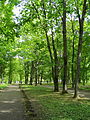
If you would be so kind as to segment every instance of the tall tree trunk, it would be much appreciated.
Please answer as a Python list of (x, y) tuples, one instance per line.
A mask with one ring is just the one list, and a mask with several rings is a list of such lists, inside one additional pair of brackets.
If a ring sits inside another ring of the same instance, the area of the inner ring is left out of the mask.
[[(37, 78), (38, 80), (37, 81), (38, 81), (38, 84), (40, 84), (40, 76), (38, 72)], [(39, 71), (38, 71), (39, 72)]]
[(37, 86), (37, 81), (38, 83), (37, 79), (38, 81), (38, 76), (37, 71), (38, 73), (37, 66), (37, 62), (35, 62), (35, 86)]
[(12, 82), (12, 57), (10, 55), (10, 59), (9, 68), (9, 76), (8, 83), (11, 84)]
[[(49, 39), (47, 33), (47, 31), (44, 32), (46, 32), (47, 44), (50, 55), (52, 66), (52, 76), (54, 83), (54, 91), (57, 92), (59, 91), (58, 85), (58, 81), (57, 68), (57, 64), (56, 62), (54, 66), (53, 63), (54, 65), (54, 60), (53, 59), (51, 50), (50, 45)], [(56, 59), (56, 58), (55, 57), (55, 59)]]
[(20, 72), (19, 77), (20, 75), (20, 79), (19, 83), (22, 84), (22, 74)]
[(4, 74), (2, 74), (1, 77), (1, 83), (5, 82), (4, 81)]
[(83, 68), (82, 75), (82, 80), (84, 86), (85, 84), (85, 80), (86, 68), (85, 70), (86, 66), (85, 68), (86, 62), (86, 57), (85, 55), (83, 63), (83, 67), (82, 70)]
[(74, 26), (72, 18), (72, 14), (71, 17), (72, 29), (73, 36), (72, 45), (72, 65), (71, 69), (73, 70), (71, 70), (72, 74), (72, 88), (74, 88), (74, 47), (75, 35)]
[(27, 63), (24, 63), (25, 67), (25, 84), (28, 84), (28, 80), (29, 72), (29, 62), (25, 62)]
[[(70, 84), (71, 83), (70, 72), (70, 67), (68, 67), (67, 72), (67, 83)], [(70, 66), (70, 63), (67, 65)]]
[(67, 44), (66, 31), (66, 0), (63, 0), (63, 51), (64, 65), (64, 71), (63, 84), (63, 88), (62, 93), (64, 93), (62, 94), (67, 93), (67, 88), (66, 84), (67, 80)]
[(73, 41), (72, 50), (72, 88), (74, 88), (74, 39), (73, 37)]
[[(47, 41), (47, 45), (50, 55), (50, 57), (52, 65), (52, 76), (54, 83), (54, 90), (55, 92), (59, 91), (58, 84), (57, 80), (58, 82), (58, 80), (57, 76), (54, 76), (58, 73), (54, 73), (57, 71), (56, 65), (55, 67), (54, 62), (52, 52), (51, 50), (49, 38), (47, 32), (48, 34), (47, 29), (47, 23), (45, 23), (44, 29), (46, 36)], [(45, 7), (44, 0), (42, 0), (43, 12), (45, 20), (46, 18), (46, 14)], [(54, 51), (54, 53), (55, 53), (55, 52)], [(55, 57), (55, 59), (56, 59), (56, 58)]]
[(0, 67), (0, 73), (1, 83), (3, 83), (4, 77), (4, 64), (1, 64)]
[(40, 75), (41, 76), (40, 85), (42, 85), (43, 74), (43, 70)]
[(32, 61), (31, 66), (30, 79), (30, 85), (32, 85), (34, 72), (34, 61)]
[(78, 46), (77, 59), (76, 73), (76, 74), (75, 78), (76, 76), (75, 81), (75, 87), (74, 98), (77, 98), (78, 96), (78, 84), (80, 77), (80, 69), (81, 55), (82, 49), (83, 35), (83, 30), (84, 22), (86, 11), (86, 4), (87, 0), (84, 0), (83, 7), (82, 15), (80, 18), (79, 9), (77, 6), (77, 11), (79, 22), (79, 39)]
[[(44, 23), (43, 26), (43, 28), (45, 32), (47, 43), (48, 50), (49, 52), (52, 65), (52, 76), (54, 83), (54, 91), (58, 91), (59, 89), (58, 90), (58, 85), (56, 81), (57, 81), (57, 77), (55, 77), (55, 71), (58, 71), (55, 69), (57, 69), (54, 65), (53, 61), (53, 57), (51, 49), (50, 44), (49, 38), (47, 33), (48, 33), (47, 27), (48, 29), (47, 24), (48, 23)], [(45, 3), (45, 1), (44, 0), (40, 1), (42, 2), (42, 7), (44, 18), (44, 20), (46, 20), (47, 17), (46, 16)], [(38, 10), (35, 6), (35, 5), (32, 1), (32, 4), (34, 8), (35, 9), (38, 16), (38, 18), (40, 21), (41, 23), (41, 21)], [(50, 2), (51, 4), (51, 0), (50, 0)], [(45, 22), (46, 22), (47, 21), (45, 21)]]
[(55, 47), (54, 38), (53, 34), (54, 34), (52, 29), (52, 43), (54, 54), (54, 74), (53, 72), (54, 76), (54, 89), (55, 87), (54, 91), (59, 91), (58, 82), (58, 71), (59, 73), (58, 66), (58, 61), (57, 52)]

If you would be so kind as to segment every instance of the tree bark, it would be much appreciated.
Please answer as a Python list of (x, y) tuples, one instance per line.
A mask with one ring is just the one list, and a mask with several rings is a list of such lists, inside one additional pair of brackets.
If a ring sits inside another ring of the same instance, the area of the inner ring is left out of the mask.
[(35, 86), (37, 86), (38, 78), (38, 73), (37, 64), (37, 60), (35, 63)]
[(29, 72), (29, 62), (25, 62), (27, 63), (24, 63), (25, 67), (25, 84), (28, 84), (28, 80)]
[(86, 63), (86, 55), (84, 58), (83, 65), (82, 70), (83, 68), (82, 75), (82, 80), (84, 86), (85, 84), (85, 79), (86, 69), (86, 65), (85, 67)]
[[(51, 49), (50, 44), (49, 38), (47, 32), (47, 23), (45, 23), (45, 24), (44, 28), (45, 26), (44, 30), (46, 35), (47, 45), (49, 52), (52, 65), (52, 76), (54, 83), (54, 91), (57, 92), (59, 91), (58, 84), (58, 80), (57, 73), (55, 73), (57, 70), (56, 66), (54, 64), (55, 61), (54, 61)], [(45, 20), (46, 18), (46, 13), (45, 9), (44, 0), (42, 0), (43, 12)], [(56, 54), (55, 51), (53, 52)], [(54, 48), (53, 50), (55, 50)], [(54, 56), (56, 57), (56, 55)], [(52, 44), (53, 44), (53, 43), (52, 42)], [(56, 59), (57, 58), (55, 58), (55, 59)], [(55, 77), (55, 75), (56, 75), (56, 76)]]
[(30, 79), (30, 85), (32, 85), (34, 72), (34, 61), (32, 61), (31, 66)]
[(86, 4), (87, 0), (84, 0), (82, 14), (82, 15), (80, 18), (79, 9), (77, 6), (77, 11), (79, 22), (79, 39), (78, 46), (77, 59), (76, 73), (75, 78), (76, 76), (75, 81), (75, 85), (74, 98), (77, 98), (78, 96), (78, 84), (80, 77), (80, 69), (81, 55), (82, 49), (83, 35), (83, 30), (84, 22), (86, 11)]
[(73, 25), (72, 14), (71, 17), (72, 29), (73, 38), (72, 43), (72, 68), (71, 66), (72, 72), (72, 88), (74, 88), (74, 78), (75, 80), (74, 75), (74, 46), (75, 36), (74, 23)]
[(62, 93), (64, 93), (62, 94), (67, 93), (67, 88), (66, 84), (67, 80), (67, 44), (66, 31), (66, 0), (63, 0), (63, 52), (64, 66), (64, 71), (63, 84), (63, 88)]
[(42, 84), (43, 74), (43, 70), (40, 75), (41, 76), (40, 79), (41, 77), (40, 84), (41, 86)]
[(20, 75), (20, 79), (19, 83), (22, 84), (22, 74), (20, 72), (19, 77)]
[(52, 43), (54, 54), (54, 74), (53, 72), (54, 76), (54, 91), (59, 91), (58, 82), (58, 71), (59, 73), (58, 66), (58, 61), (57, 52), (55, 46), (54, 38), (53, 34), (54, 34), (52, 29)]
[(8, 83), (11, 84), (12, 82), (12, 57), (10, 56), (9, 62), (10, 60), (9, 67), (9, 76)]

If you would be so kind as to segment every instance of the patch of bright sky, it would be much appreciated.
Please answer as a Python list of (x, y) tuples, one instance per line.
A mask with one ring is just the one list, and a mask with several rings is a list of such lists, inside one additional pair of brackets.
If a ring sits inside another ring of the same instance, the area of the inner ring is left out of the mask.
[(6, 0), (5, 5), (7, 5), (9, 1), (10, 0)]
[(22, 7), (15, 6), (13, 10), (15, 17), (19, 17), (20, 15), (20, 13), (22, 9)]
[(27, 1), (28, 0), (23, 0), (20, 2), (21, 3), (16, 6), (15, 5), (13, 10), (14, 16), (13, 17), (16, 23), (17, 22), (18, 22), (16, 18), (19, 17), (20, 19), (21, 15), (22, 14), (20, 14), (22, 10), (23, 9), (25, 4)]

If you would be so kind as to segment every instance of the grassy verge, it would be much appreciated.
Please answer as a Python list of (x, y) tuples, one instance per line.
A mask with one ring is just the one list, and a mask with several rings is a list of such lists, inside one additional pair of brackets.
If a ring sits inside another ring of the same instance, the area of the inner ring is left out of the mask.
[[(40, 119), (45, 120), (90, 120), (90, 102), (89, 100), (81, 99), (75, 100), (73, 99), (71, 94), (62, 95), (61, 96), (59, 92), (55, 93), (53, 92), (51, 88), (47, 88), (39, 86), (35, 87), (35, 86), (26, 85), (22, 85), (23, 91), (24, 89), (26, 93), (30, 100), (31, 101), (35, 103), (35, 104), (39, 104), (37, 105), (39, 106), (35, 105), (36, 108), (35, 109), (39, 110), (39, 114), (41, 114), (42, 118)], [(38, 117), (37, 120), (39, 120)]]
[(7, 87), (7, 84), (0, 84), (0, 90), (1, 90)]

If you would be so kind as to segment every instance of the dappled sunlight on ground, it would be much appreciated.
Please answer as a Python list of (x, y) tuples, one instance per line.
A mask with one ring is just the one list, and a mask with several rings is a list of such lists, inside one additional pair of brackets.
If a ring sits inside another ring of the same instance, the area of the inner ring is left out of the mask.
[(11, 101), (0, 101), (0, 103), (14, 103), (18, 101), (15, 99)]
[(12, 109), (8, 109), (10, 110), (0, 110), (0, 113), (10, 113), (14, 110)]

